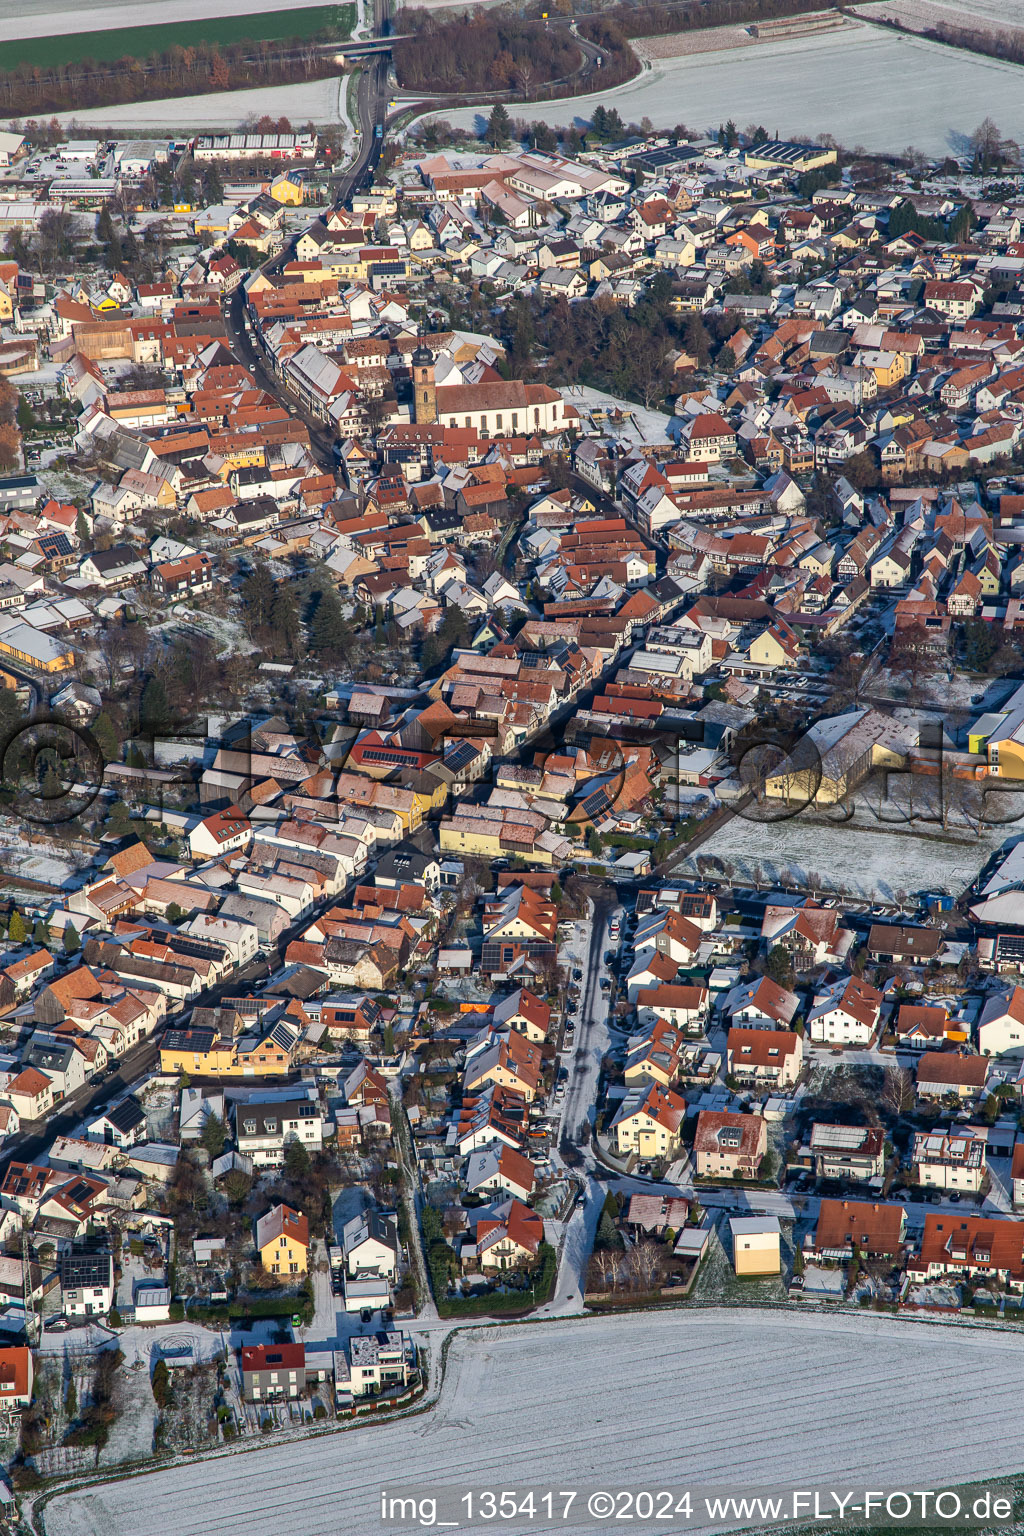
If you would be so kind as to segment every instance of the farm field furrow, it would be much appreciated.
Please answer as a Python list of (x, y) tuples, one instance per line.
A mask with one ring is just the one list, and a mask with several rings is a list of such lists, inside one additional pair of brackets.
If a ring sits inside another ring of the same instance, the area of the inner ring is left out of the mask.
[[(338, 1529), (375, 1530), (381, 1485), (481, 1488), (519, 1483), (635, 1487), (668, 1484), (763, 1486), (786, 1479), (842, 1478), (854, 1486), (892, 1487), (911, 1476), (929, 1483), (1009, 1476), (1021, 1466), (1014, 1411), (1024, 1382), (1024, 1338), (879, 1319), (752, 1311), (634, 1315), (546, 1326), (540, 1342), (535, 1328), (475, 1329), (454, 1341), (439, 1406), (404, 1423), (363, 1428), (317, 1441), (188, 1465), (54, 1499), (44, 1513), (46, 1536), (128, 1536), (143, 1523), (157, 1536), (184, 1529), (207, 1536), (241, 1524), (253, 1536), (332, 1536)], [(960, 1382), (984, 1378), (986, 1393), (962, 1396)]]

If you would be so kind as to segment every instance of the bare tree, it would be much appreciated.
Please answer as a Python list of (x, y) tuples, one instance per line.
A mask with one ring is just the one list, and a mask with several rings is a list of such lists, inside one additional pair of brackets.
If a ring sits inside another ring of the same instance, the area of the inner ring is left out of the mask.
[(659, 1265), (660, 1253), (658, 1245), (648, 1238), (635, 1243), (628, 1253), (628, 1267), (637, 1289), (648, 1292), (652, 1289)]
[(913, 1104), (914, 1098), (913, 1082), (910, 1072), (906, 1069), (892, 1064), (885, 1069), (881, 1093), (881, 1101), (884, 1107), (895, 1115), (901, 1115), (907, 1112)]
[(598, 1250), (593, 1255), (595, 1267), (601, 1280), (602, 1285), (605, 1290), (612, 1288), (618, 1263), (618, 1255), (612, 1250)]

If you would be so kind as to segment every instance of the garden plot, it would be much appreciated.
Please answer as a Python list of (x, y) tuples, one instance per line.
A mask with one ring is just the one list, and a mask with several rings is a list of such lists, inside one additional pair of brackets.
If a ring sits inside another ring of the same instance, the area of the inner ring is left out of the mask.
[(152, 1454), (156, 1416), (156, 1408), (150, 1384), (149, 1372), (144, 1363), (139, 1362), (131, 1366), (123, 1365), (118, 1373), (115, 1402), (117, 1416), (110, 1426), (108, 1441), (100, 1453), (99, 1466), (103, 1467), (144, 1460)]
[[(733, 1311), (695, 1309), (462, 1332), (454, 1339), (438, 1406), (415, 1417), (213, 1460), (195, 1461), (115, 1484), (94, 1486), (55, 1497), (40, 1514), (47, 1536), (216, 1535), (243, 1527), (248, 1536), (335, 1536), (339, 1530), (378, 1531), (381, 1484), (416, 1486), (422, 1495), (443, 1487), (508, 1487), (510, 1469), (521, 1469), (521, 1483), (637, 1487), (696, 1482), (750, 1488), (779, 1481), (779, 1468), (800, 1487), (840, 1477), (852, 1487), (928, 1486), (1011, 1476), (1020, 1470), (1019, 1405), (1024, 1383), (1024, 1336), (934, 1327), (877, 1316), (830, 1317), (753, 1308)], [(529, 1525), (543, 1536), (556, 1528), (542, 1519)], [(585, 1535), (608, 1528), (585, 1522), (573, 1528)], [(963, 1392), (964, 1381), (983, 1382), (985, 1391)], [(467, 1536), (492, 1527), (461, 1525)]]
[(64, 845), (42, 835), (28, 833), (24, 824), (5, 817), (0, 820), (0, 871), (7, 877), (35, 881), (66, 889), (90, 862), (85, 854), (79, 855)]
[[(773, 133), (796, 139), (830, 133), (843, 143), (883, 152), (899, 151), (910, 142), (926, 154), (938, 157), (963, 151), (968, 137), (986, 116), (994, 117), (1003, 133), (1019, 140), (1024, 134), (1024, 69), (867, 25), (822, 34), (769, 42), (759, 46), (652, 61), (638, 77), (616, 89), (559, 101), (509, 104), (511, 116), (558, 126), (589, 121), (598, 102), (617, 109), (628, 124), (649, 116), (657, 127), (670, 127), (682, 121), (693, 129), (714, 131), (724, 119), (765, 123)], [(467, 108), (435, 115), (463, 128), (481, 129), (487, 113)]]
[[(219, 1439), (217, 1420), (218, 1371), (215, 1365), (201, 1365), (182, 1369), (172, 1369), (169, 1374), (169, 1399), (159, 1413), (159, 1421), (155, 1426), (156, 1442), (161, 1449), (176, 1452), (208, 1446)], [(152, 1391), (147, 1373), (146, 1384), (152, 1400)]]
[[(738, 1278), (735, 1273), (731, 1255), (732, 1249), (728, 1214), (722, 1214), (714, 1224), (706, 1255), (701, 1263), (692, 1294), (695, 1300), (729, 1305), (737, 1303), (758, 1304), (780, 1303), (786, 1299), (786, 1286), (782, 1276), (770, 1276)], [(783, 1271), (792, 1267), (791, 1244), (783, 1238)]]

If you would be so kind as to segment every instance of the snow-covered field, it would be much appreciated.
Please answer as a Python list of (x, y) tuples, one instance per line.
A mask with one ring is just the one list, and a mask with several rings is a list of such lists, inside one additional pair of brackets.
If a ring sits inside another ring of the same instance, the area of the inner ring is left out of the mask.
[(833, 825), (819, 817), (805, 814), (771, 824), (736, 816), (708, 840), (694, 857), (676, 866), (679, 874), (696, 872), (701, 856), (715, 856), (740, 878), (775, 882), (787, 869), (802, 885), (809, 872), (819, 876), (824, 888), (891, 902), (897, 891), (944, 890), (958, 896), (1007, 838), (1007, 828), (985, 827), (977, 840), (949, 841), (914, 831), (894, 832), (864, 817), (856, 822)]
[[(749, 1309), (648, 1314), (526, 1327), (474, 1329), (455, 1338), (438, 1407), (413, 1418), (245, 1454), (185, 1464), (125, 1482), (93, 1487), (52, 1499), (42, 1517), (47, 1536), (216, 1535), (243, 1527), (249, 1536), (336, 1536), (337, 1531), (395, 1531), (379, 1521), (380, 1488), (503, 1488), (526, 1485), (603, 1488), (697, 1484), (754, 1488), (795, 1481), (802, 1487), (839, 1479), (853, 1488), (933, 1487), (1012, 1475), (1022, 1466), (1017, 1414), (1024, 1383), (1024, 1337), (866, 1317), (837, 1318)], [(609, 1530), (607, 1522), (573, 1526), (583, 1533)], [(528, 1526), (539, 1534), (557, 1529), (542, 1519)], [(964, 1381), (984, 1383), (984, 1391), (963, 1392)], [(494, 1526), (461, 1525), (467, 1536)]]
[[(54, 0), (0, 0), (0, 28), (5, 38), (62, 35), (70, 30), (80, 31), (105, 30), (118, 27), (200, 20), (218, 16), (248, 15), (277, 10), (276, 0), (107, 0), (106, 4), (81, 8), (70, 3), (54, 8)], [(325, 0), (289, 0), (290, 9), (302, 9), (308, 6), (322, 4)]]
[(891, 15), (901, 17), (906, 8), (908, 24), (916, 26), (927, 13), (932, 13), (926, 24), (932, 24), (937, 19), (964, 26), (983, 26), (987, 24), (1001, 27), (1024, 27), (1024, 3), (1020, 0), (878, 0), (878, 3), (863, 7), (867, 14)]
[(62, 124), (104, 128), (190, 133), (204, 129), (236, 129), (252, 114), (277, 118), (285, 116), (298, 126), (310, 120), (317, 124), (332, 124), (345, 120), (343, 101), (339, 112), (339, 90), (344, 92), (347, 76), (284, 86), (171, 98), (57, 114)]
[[(901, 150), (910, 143), (931, 156), (962, 150), (967, 137), (986, 116), (992, 116), (1006, 135), (1024, 137), (1024, 69), (864, 25), (836, 32), (685, 58), (656, 60), (635, 79), (612, 91), (555, 102), (510, 106), (511, 115), (557, 125), (588, 120), (599, 101), (617, 108), (627, 123), (648, 116), (659, 128), (683, 122), (693, 129), (714, 129), (729, 116), (742, 123), (760, 122), (783, 135), (812, 137), (828, 131), (845, 144), (881, 151)], [(436, 114), (465, 128), (483, 121), (477, 108)], [(1022, 7), (992, 0), (994, 10), (1008, 19)]]
[(957, 0), (876, 0), (876, 3), (858, 8), (865, 14), (882, 19), (899, 21), (903, 25), (915, 30), (946, 24), (962, 27), (1004, 29), (1024, 27), (1024, 5), (1006, 3), (1002, 0), (989, 4), (962, 4)]

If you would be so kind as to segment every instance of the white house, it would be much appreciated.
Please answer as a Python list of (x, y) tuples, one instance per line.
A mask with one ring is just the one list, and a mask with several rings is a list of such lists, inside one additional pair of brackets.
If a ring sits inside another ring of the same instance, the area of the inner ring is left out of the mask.
[(347, 1272), (352, 1277), (378, 1277), (393, 1281), (397, 1273), (399, 1247), (395, 1217), (381, 1215), (378, 1211), (370, 1209), (346, 1222), (342, 1232), (342, 1244)]
[(128, 1095), (107, 1109), (87, 1124), (87, 1135), (90, 1140), (102, 1141), (109, 1145), (125, 1148), (133, 1146), (147, 1139), (147, 1125), (145, 1111), (135, 1095)]
[(816, 995), (814, 1005), (808, 1015), (807, 1026), (812, 1043), (834, 1045), (869, 1045), (878, 1033), (882, 996), (873, 986), (856, 977), (840, 979), (825, 991)]
[(980, 1016), (978, 1028), (978, 1047), (981, 1054), (993, 1056), (1007, 1055), (1024, 1056), (1024, 988), (1015, 986), (1010, 993), (999, 994), (986, 1000)]

